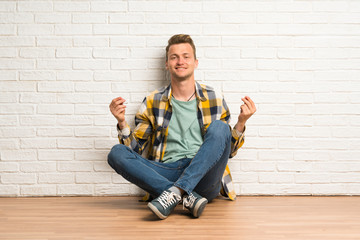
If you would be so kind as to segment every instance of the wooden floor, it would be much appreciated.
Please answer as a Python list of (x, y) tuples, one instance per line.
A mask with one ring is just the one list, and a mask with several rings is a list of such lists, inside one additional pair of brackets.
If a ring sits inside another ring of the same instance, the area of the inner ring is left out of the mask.
[(267, 239), (286, 240), (299, 239), (305, 240), (312, 239), (340, 240), (349, 239), (360, 239), (360, 197), (263, 197), (241, 196), (234, 202), (222, 199), (216, 199), (208, 205), (200, 219), (192, 219), (187, 211), (179, 205), (167, 220), (158, 220), (148, 209), (145, 203), (138, 202), (138, 197), (86, 197), (42, 198), (0, 198), (0, 239), (12, 240), (17, 239), (52, 239), (88, 240), (99, 239), (103, 240), (110, 239), (233, 239), (250, 240)]

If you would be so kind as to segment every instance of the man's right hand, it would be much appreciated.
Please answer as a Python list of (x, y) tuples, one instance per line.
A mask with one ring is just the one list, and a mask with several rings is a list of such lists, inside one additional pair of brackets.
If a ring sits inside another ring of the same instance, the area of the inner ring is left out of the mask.
[(119, 128), (122, 129), (126, 126), (125, 115), (125, 111), (126, 105), (125, 107), (124, 103), (126, 100), (121, 97), (120, 97), (113, 99), (109, 106), (110, 110), (114, 117), (118, 120)]

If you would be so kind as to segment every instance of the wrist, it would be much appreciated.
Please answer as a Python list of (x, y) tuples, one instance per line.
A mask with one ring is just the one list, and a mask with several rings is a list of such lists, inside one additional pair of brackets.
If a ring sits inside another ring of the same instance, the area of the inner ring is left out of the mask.
[(243, 132), (245, 127), (245, 122), (240, 122), (238, 121), (234, 127), (234, 128), (240, 132)]
[(126, 126), (126, 122), (124, 121), (122, 122), (118, 122), (119, 129), (121, 130), (125, 128)]

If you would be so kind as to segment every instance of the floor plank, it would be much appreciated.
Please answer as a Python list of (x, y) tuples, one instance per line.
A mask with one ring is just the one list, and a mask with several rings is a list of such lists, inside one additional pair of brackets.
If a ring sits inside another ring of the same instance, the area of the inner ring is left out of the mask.
[(138, 202), (139, 197), (75, 197), (19, 198), (0, 198), (0, 239), (8, 240), (19, 239), (55, 240), (62, 239), (83, 239), (87, 240), (102, 239), (188, 239), (242, 239), (247, 240), (278, 239), (328, 239), (360, 239), (360, 197), (337, 197), (279, 196), (275, 197), (265, 196), (241, 196), (234, 202), (223, 199), (216, 199), (208, 205), (200, 219), (191, 218), (189, 212), (179, 205), (167, 220), (158, 220), (148, 209), (145, 203)]

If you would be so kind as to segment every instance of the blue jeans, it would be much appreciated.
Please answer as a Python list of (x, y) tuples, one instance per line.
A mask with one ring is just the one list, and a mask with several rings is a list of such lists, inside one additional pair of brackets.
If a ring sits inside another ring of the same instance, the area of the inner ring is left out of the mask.
[(195, 192), (208, 199), (209, 202), (219, 194), (221, 186), (221, 180), (227, 164), (230, 153), (231, 143), (231, 134), (229, 126), (218, 119), (210, 124), (204, 137), (204, 141), (194, 158), (184, 158), (172, 163), (166, 163), (151, 161), (144, 158), (126, 146), (119, 144), (113, 147), (108, 156), (108, 163), (118, 174), (122, 175), (125, 179), (151, 194), (155, 198), (163, 192), (173, 186), (183, 189), (187, 193)]

